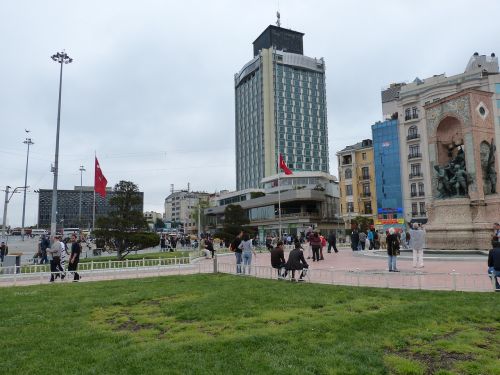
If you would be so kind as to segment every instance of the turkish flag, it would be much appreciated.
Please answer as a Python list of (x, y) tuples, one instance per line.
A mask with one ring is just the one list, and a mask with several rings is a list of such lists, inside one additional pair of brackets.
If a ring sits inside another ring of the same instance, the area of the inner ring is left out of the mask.
[(95, 176), (94, 191), (100, 195), (104, 198), (106, 197), (106, 192), (107, 180), (103, 174), (98, 161), (96, 157), (95, 160)]
[(284, 171), (285, 175), (291, 175), (292, 173), (292, 172), (288, 167), (285, 162), (281, 154), (279, 156), (279, 167)]

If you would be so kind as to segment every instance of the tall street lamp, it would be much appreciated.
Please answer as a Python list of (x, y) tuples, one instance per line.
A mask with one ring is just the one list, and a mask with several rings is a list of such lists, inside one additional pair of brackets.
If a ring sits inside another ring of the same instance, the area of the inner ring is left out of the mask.
[(82, 202), (82, 194), (83, 176), (83, 172), (87, 170), (85, 168), (82, 164), (79, 169), (79, 170), (81, 173), (81, 180), (80, 189), (79, 206), (79, 225), (81, 225), (81, 220)]
[(31, 139), (32, 138), (26, 138), (24, 142), (23, 143), (27, 145), (27, 150), (26, 167), (25, 172), (24, 193), (23, 203), (22, 218), (22, 226), (21, 233), (22, 239), (24, 242), (25, 230), (25, 212), (26, 200), (27, 180), (28, 169), (29, 153), (30, 145), (34, 144)]
[(57, 193), (58, 171), (59, 144), (60, 124), (61, 102), (62, 85), (62, 81), (63, 65), (71, 63), (73, 60), (64, 52), (59, 52), (51, 56), (52, 60), (60, 64), (60, 72), (59, 93), (58, 104), (57, 127), (56, 138), (55, 159), (53, 173), (54, 171), (53, 190), (52, 202), (51, 215), (51, 235), (52, 239), (56, 234), (57, 222), (56, 214), (57, 216)]

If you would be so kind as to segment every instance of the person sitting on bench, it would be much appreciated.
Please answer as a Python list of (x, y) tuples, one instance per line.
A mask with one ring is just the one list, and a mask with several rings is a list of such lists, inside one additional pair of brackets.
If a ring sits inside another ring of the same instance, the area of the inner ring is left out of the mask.
[(305, 275), (304, 269), (308, 269), (309, 267), (304, 257), (302, 249), (300, 242), (295, 242), (295, 248), (290, 253), (285, 267), (286, 269), (284, 276), (286, 278), (288, 271), (292, 271), (292, 280), (295, 280), (295, 270), (300, 270), (302, 271), (298, 281), (304, 281), (303, 278)]
[(271, 264), (273, 268), (277, 269), (279, 279), (283, 278), (284, 269), (283, 271), (281, 270), (285, 268), (286, 263), (284, 255), (283, 245), (283, 241), (279, 241), (274, 249), (272, 249), (270, 253), (271, 255)]

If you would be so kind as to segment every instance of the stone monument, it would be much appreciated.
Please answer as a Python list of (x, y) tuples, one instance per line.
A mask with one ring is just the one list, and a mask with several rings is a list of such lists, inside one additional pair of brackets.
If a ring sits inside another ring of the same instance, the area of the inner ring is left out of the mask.
[(432, 199), (427, 204), (428, 222), (426, 226), (426, 244), (427, 248), (449, 250), (490, 249), (493, 223), (499, 220), (500, 212), (500, 199), (497, 175), (499, 168), (493, 110), (492, 93), (473, 89), (467, 89), (425, 106), (430, 166), (434, 174), (432, 181)]

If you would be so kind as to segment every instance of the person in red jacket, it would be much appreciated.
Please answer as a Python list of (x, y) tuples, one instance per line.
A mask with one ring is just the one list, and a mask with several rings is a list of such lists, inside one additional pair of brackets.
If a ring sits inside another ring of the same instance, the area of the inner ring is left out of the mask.
[(320, 259), (321, 240), (319, 235), (318, 232), (314, 232), (310, 238), (309, 240), (311, 248), (312, 248), (313, 262), (315, 261), (319, 261)]

